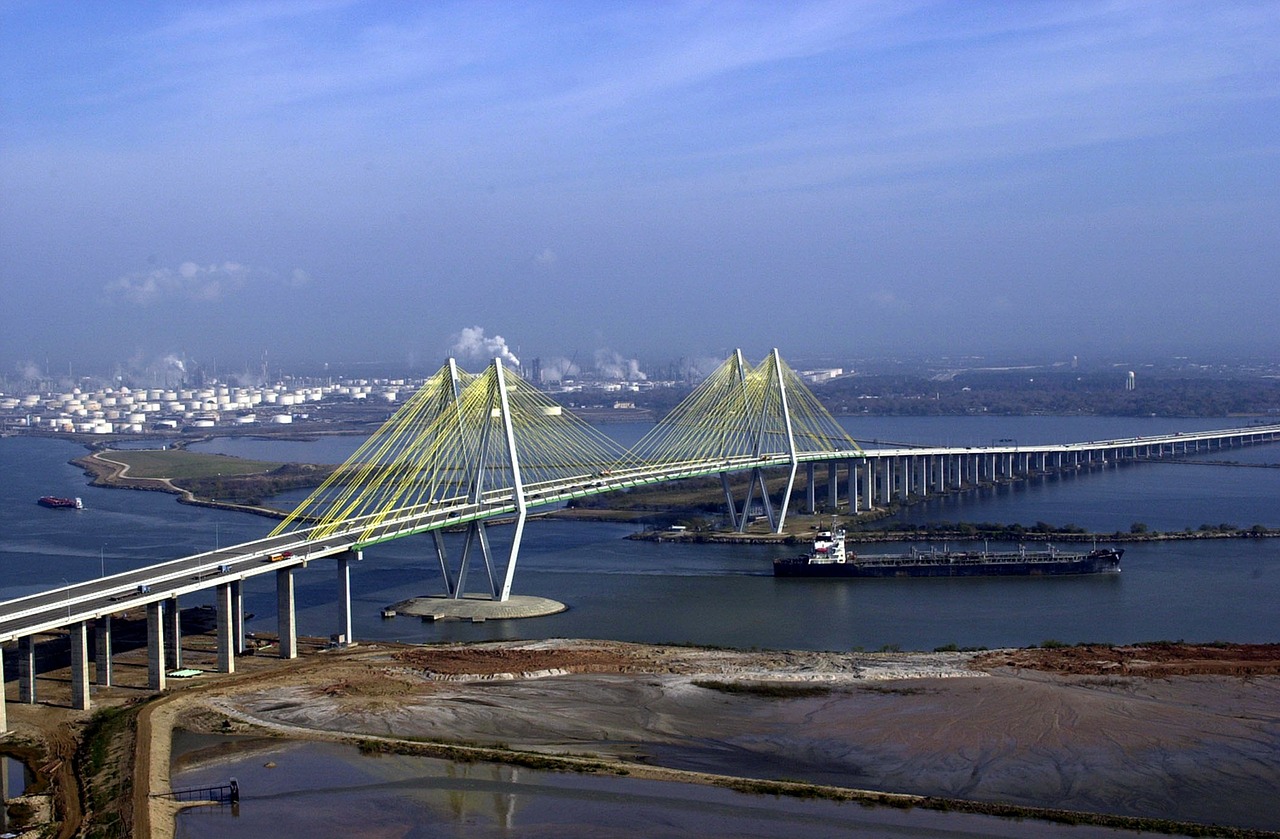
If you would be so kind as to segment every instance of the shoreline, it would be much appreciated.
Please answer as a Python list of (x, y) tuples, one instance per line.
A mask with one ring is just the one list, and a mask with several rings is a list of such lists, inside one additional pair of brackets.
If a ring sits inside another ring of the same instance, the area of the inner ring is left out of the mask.
[[(169, 737), (174, 728), (349, 743), (367, 752), (710, 785), (751, 793), (856, 802), (869, 806), (912, 807), (1136, 831), (1230, 837), (1280, 836), (1269, 829), (1166, 817), (1158, 814), (1097, 811), (1047, 802), (1035, 805), (1016, 792), (1001, 800), (975, 789), (971, 796), (895, 789), (892, 782), (874, 785), (797, 780), (783, 757), (733, 758), (737, 770), (680, 766), (679, 752), (660, 745), (668, 737), (618, 713), (619, 691), (634, 697), (644, 716), (660, 713), (664, 730), (701, 730), (712, 741), (776, 737), (767, 718), (819, 713), (818, 728), (847, 719), (827, 734), (878, 750), (876, 737), (850, 732), (847, 717), (818, 709), (841, 703), (866, 709), (857, 727), (875, 730), (902, 715), (950, 733), (962, 705), (979, 697), (988, 714), (1004, 705), (1015, 717), (1053, 696), (1089, 716), (1104, 702), (1107, 736), (1123, 743), (1152, 736), (1166, 720), (1131, 719), (1112, 729), (1132, 705), (1172, 704), (1202, 720), (1205, 699), (1252, 690), (1249, 707), (1267, 707), (1280, 687), (1280, 644), (1000, 650), (985, 653), (799, 653), (794, 651), (755, 652), (639, 645), (604, 641), (495, 642), (427, 647), (372, 646), (336, 656), (335, 667), (264, 675), (258, 682), (191, 692), (188, 702), (166, 701), (168, 731), (152, 728), (152, 741)], [(1007, 743), (1030, 737), (1053, 756), (1057, 770), (1075, 776), (1076, 741), (1093, 739), (1092, 731), (1064, 732), (1066, 739), (1056, 747), (1038, 724), (1007, 724), (996, 713), (989, 723), (970, 721), (941, 749), (948, 755), (967, 753), (971, 725)], [(1007, 745), (981, 762), (998, 787), (1017, 765), (1041, 765), (1043, 754), (1030, 763)], [(1139, 778), (1122, 758), (1091, 757), (1078, 778)], [(911, 776), (927, 779), (941, 770), (933, 766), (932, 745), (909, 763)], [(703, 715), (744, 714), (750, 721), (721, 722), (728, 732), (706, 730)], [(1211, 715), (1224, 730), (1203, 729), (1205, 740), (1231, 739), (1238, 724)], [(155, 829), (174, 812), (161, 806), (152, 811)], [(893, 738), (915, 753), (918, 734)], [(598, 741), (598, 727), (608, 726), (612, 746)], [(1259, 790), (1240, 792), (1245, 800), (1257, 800)], [(458, 717), (457, 707), (483, 706)]]
[[(951, 541), (970, 542), (983, 540), (1033, 542), (1091, 542), (1098, 541), (1131, 543), (1223, 539), (1280, 538), (1280, 528), (1257, 529), (1240, 527), (1234, 530), (1216, 530), (1120, 532), (1111, 533), (1017, 529), (966, 531), (957, 530), (924, 532), (917, 530), (847, 530), (845, 540), (850, 543)], [(275, 508), (202, 498), (168, 478), (136, 478), (128, 475), (130, 465), (110, 458), (108, 451), (94, 451), (70, 461), (92, 479), (90, 485), (104, 488), (163, 492), (177, 496), (178, 503), (251, 514), (274, 519), (285, 519), (290, 513)], [(806, 544), (823, 516), (799, 514), (792, 517), (792, 526), (782, 535), (770, 532), (684, 531), (649, 529), (630, 534), (627, 538), (640, 541), (731, 544)], [(585, 521), (644, 524), (656, 518), (670, 519), (679, 513), (656, 514), (652, 511), (599, 508), (564, 508), (533, 513), (534, 516), (568, 521)], [(881, 511), (862, 520), (884, 518), (889, 512)]]
[[(374, 643), (333, 650), (310, 638), (298, 660), (248, 655), (238, 659), (238, 673), (173, 684), (163, 695), (120, 683), (91, 715), (54, 706), (12, 706), (13, 743), (39, 744), (46, 756), (102, 752), (116, 756), (95, 774), (65, 758), (54, 784), (60, 814), (83, 813), (87, 827), (105, 812), (130, 812), (135, 835), (171, 836), (179, 805), (155, 796), (169, 791), (174, 728), (213, 734), (246, 734), (349, 743), (364, 750), (711, 785), (746, 792), (1179, 834), (1239, 837), (1280, 836), (1280, 823), (1263, 815), (1280, 773), (1280, 644), (1157, 642), (1130, 646), (1084, 645), (969, 651), (863, 653), (731, 649), (566, 639), (422, 645)], [(214, 654), (212, 635), (190, 635), (186, 652), (197, 668)], [(123, 721), (107, 735), (73, 731), (104, 717)], [(1175, 788), (1199, 790), (1197, 801), (1162, 800)], [(103, 784), (121, 777), (103, 811)], [(80, 794), (95, 805), (81, 810)]]

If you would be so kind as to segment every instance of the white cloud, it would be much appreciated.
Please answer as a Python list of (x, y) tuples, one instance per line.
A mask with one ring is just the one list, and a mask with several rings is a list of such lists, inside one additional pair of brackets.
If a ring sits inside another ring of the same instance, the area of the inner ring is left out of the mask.
[[(217, 302), (254, 282), (269, 282), (275, 279), (273, 272), (230, 261), (205, 265), (186, 260), (176, 268), (166, 267), (125, 275), (107, 284), (104, 289), (108, 297), (141, 306), (145, 306), (172, 300), (189, 300), (205, 302)], [(296, 268), (288, 283), (296, 287), (309, 279), (305, 272)]]

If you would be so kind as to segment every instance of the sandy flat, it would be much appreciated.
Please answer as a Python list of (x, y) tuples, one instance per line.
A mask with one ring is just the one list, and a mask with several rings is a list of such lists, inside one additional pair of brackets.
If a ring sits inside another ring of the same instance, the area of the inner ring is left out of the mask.
[[(579, 641), (552, 641), (364, 651), (303, 678), (246, 686), (204, 700), (210, 708), (246, 721), (329, 732), (486, 743), (539, 751), (605, 755), (680, 769), (1036, 806), (1280, 829), (1272, 798), (1280, 783), (1280, 675), (1189, 675), (1161, 678), (1052, 672), (1054, 668), (1030, 669), (1031, 662), (954, 653), (912, 654), (756, 653)], [(771, 697), (700, 686), (710, 681), (822, 686), (820, 695)]]

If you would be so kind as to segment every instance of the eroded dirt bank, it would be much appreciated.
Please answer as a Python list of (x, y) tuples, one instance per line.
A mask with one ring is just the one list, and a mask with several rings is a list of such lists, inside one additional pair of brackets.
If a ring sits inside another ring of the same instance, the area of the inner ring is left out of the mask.
[[(284, 670), (221, 688), (214, 684), (171, 701), (150, 739), (160, 741), (170, 723), (212, 731), (265, 731), (292, 737), (387, 737), (493, 746), (542, 754), (568, 754), (700, 772), (1143, 817), (1280, 829), (1272, 804), (1280, 773), (1280, 647), (1077, 648), (976, 653), (843, 654), (800, 652), (744, 652), (589, 641), (545, 641), (429, 647), (368, 647), (326, 656), (326, 666)], [(153, 784), (166, 782), (152, 762)]]

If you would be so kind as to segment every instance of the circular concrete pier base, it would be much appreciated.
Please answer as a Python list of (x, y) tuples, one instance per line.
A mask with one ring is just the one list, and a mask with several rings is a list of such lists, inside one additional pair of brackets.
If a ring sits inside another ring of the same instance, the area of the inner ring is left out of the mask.
[(566, 610), (568, 606), (557, 601), (535, 596), (512, 595), (505, 601), (492, 600), (483, 595), (466, 595), (461, 599), (453, 599), (442, 595), (411, 598), (388, 607), (394, 614), (420, 616), (424, 620), (461, 620), (475, 622), (539, 617), (558, 613)]

